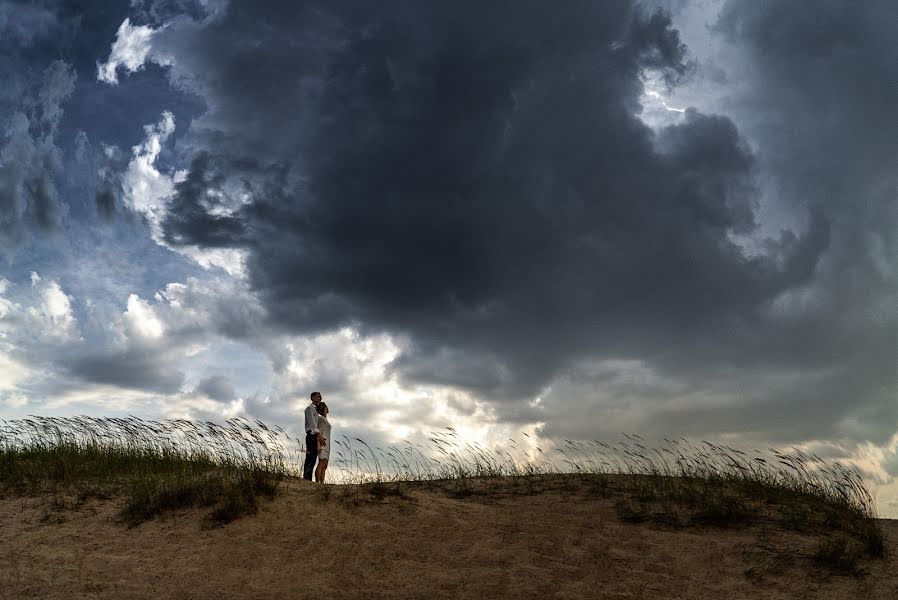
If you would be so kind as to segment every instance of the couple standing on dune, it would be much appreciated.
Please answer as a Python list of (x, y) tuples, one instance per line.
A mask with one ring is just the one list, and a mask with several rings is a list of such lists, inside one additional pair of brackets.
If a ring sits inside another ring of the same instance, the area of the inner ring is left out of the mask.
[(304, 424), (306, 436), (306, 455), (304, 465), (303, 478), (309, 481), (315, 480), (319, 483), (324, 483), (329, 457), (329, 450), (328, 439), (331, 434), (331, 426), (327, 418), (329, 411), (328, 406), (322, 400), (321, 392), (312, 392), (311, 397), (311, 403), (306, 407), (304, 415)]

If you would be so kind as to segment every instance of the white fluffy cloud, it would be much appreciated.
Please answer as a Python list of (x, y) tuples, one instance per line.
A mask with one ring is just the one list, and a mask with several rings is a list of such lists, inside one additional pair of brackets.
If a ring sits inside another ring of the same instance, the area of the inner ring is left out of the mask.
[(50, 281), (40, 289), (38, 305), (27, 307), (26, 314), (30, 319), (32, 330), (40, 339), (51, 342), (64, 343), (80, 339), (77, 320), (74, 315), (72, 307), (72, 298), (63, 291), (58, 282)]
[(145, 140), (132, 148), (132, 157), (122, 177), (122, 189), (124, 202), (130, 209), (146, 218), (152, 239), (158, 244), (186, 256), (204, 268), (218, 267), (233, 275), (242, 276), (245, 272), (245, 253), (241, 250), (226, 248), (201, 249), (195, 246), (182, 246), (172, 247), (163, 240), (161, 225), (166, 213), (166, 201), (174, 193), (176, 184), (183, 180), (186, 172), (179, 170), (161, 171), (157, 163), (164, 146), (176, 130), (173, 113), (164, 110), (158, 123), (144, 125)]
[[(161, 222), (165, 214), (165, 201), (174, 192), (174, 187), (186, 174), (182, 171), (161, 172), (156, 163), (164, 145), (175, 130), (175, 121), (172, 112), (164, 111), (158, 123), (144, 125), (146, 140), (132, 148), (132, 157), (122, 178), (123, 197), (127, 206), (147, 218), (151, 228), (151, 235), (154, 241), (162, 246), (169, 247), (162, 239)], [(149, 61), (162, 65), (172, 65), (171, 57), (153, 52), (153, 39), (163, 29), (154, 29), (148, 26), (135, 26), (126, 18), (119, 28), (107, 62), (97, 64), (97, 80), (113, 85), (118, 84), (118, 68), (130, 74), (140, 69)], [(201, 249), (192, 245), (172, 249), (190, 258), (206, 269), (217, 266), (232, 275), (243, 275), (245, 271), (245, 257), (243, 252), (232, 249)]]
[(14, 359), (0, 346), (0, 402), (11, 408), (19, 408), (27, 404), (28, 398), (26, 394), (19, 389), (19, 385), (27, 379), (30, 375), (31, 371), (28, 367)]
[[(131, 293), (124, 310), (108, 330), (116, 353), (107, 355), (111, 369), (119, 359), (128, 364), (138, 348), (152, 370), (164, 364), (184, 371), (184, 383), (177, 392), (159, 395), (157, 410), (163, 416), (221, 420), (242, 413), (299, 431), (304, 407), (312, 390), (321, 390), (332, 407), (333, 416), (341, 431), (393, 443), (406, 439), (421, 439), (433, 431), (452, 426), (467, 439), (488, 443), (509, 437), (518, 437), (521, 430), (533, 433), (540, 423), (501, 426), (492, 407), (471, 394), (448, 387), (403, 382), (392, 365), (405, 341), (385, 333), (366, 335), (350, 327), (309, 336), (286, 335), (269, 325), (263, 308), (244, 282), (228, 278), (194, 279), (169, 284), (149, 299)], [(238, 364), (246, 364), (248, 355), (258, 356), (256, 371), (237, 371), (228, 358), (242, 352)], [(132, 385), (145, 384), (141, 378)]]
[(165, 329), (163, 323), (157, 316), (154, 308), (135, 294), (131, 294), (128, 299), (127, 309), (123, 315), (123, 319), (126, 326), (126, 330), (129, 338), (141, 341), (148, 340), (158, 340), (163, 336)]
[(392, 444), (405, 440), (421, 440), (430, 436), (430, 432), (452, 427), (465, 439), (488, 445), (519, 436), (521, 429), (533, 434), (539, 422), (517, 425), (501, 423), (491, 405), (466, 392), (447, 386), (416, 384), (403, 381), (391, 365), (400, 353), (404, 341), (386, 333), (365, 335), (350, 327), (341, 329), (312, 336), (284, 336), (269, 350), (275, 353), (273, 361), (284, 366), (276, 372), (268, 404), (249, 402), (246, 410), (298, 429), (301, 413), (312, 391), (321, 391), (331, 410), (332, 421), (344, 432), (355, 432), (369, 439)]
[(120, 67), (130, 74), (142, 68), (150, 53), (155, 30), (147, 26), (132, 26), (129, 17), (122, 22), (117, 32), (116, 38), (112, 45), (109, 57), (105, 63), (97, 62), (97, 80), (113, 85), (118, 84), (118, 77), (117, 72)]
[(78, 323), (73, 310), (72, 299), (55, 280), (44, 281), (37, 273), (31, 272), (30, 285), (17, 291), (10, 281), (0, 277), (0, 404), (10, 409), (20, 409), (30, 403), (29, 383), (39, 374), (43, 377), (41, 360), (34, 359), (61, 352), (82, 341)]
[(156, 228), (164, 213), (164, 200), (172, 194), (178, 173), (163, 174), (156, 168), (156, 162), (161, 151), (162, 146), (175, 130), (174, 115), (170, 112), (164, 111), (158, 123), (145, 125), (146, 140), (132, 148), (133, 156), (123, 177), (123, 190), (125, 200), (131, 209), (146, 216)]

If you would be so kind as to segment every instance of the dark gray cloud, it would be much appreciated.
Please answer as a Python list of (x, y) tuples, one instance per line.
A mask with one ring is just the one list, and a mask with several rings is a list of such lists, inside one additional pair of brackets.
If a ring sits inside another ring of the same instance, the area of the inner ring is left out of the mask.
[(229, 402), (235, 399), (236, 395), (235, 388), (228, 377), (221, 375), (213, 375), (202, 380), (196, 387), (196, 391), (203, 394), (216, 401), (221, 402)]
[[(583, 436), (594, 422), (608, 432), (625, 429), (659, 433), (714, 436), (725, 430), (756, 443), (790, 443), (799, 438), (884, 443), (894, 434), (898, 418), (896, 362), (898, 343), (898, 272), (896, 268), (898, 220), (894, 141), (898, 136), (894, 108), (898, 103), (898, 88), (883, 84), (898, 78), (898, 47), (893, 39), (894, 11), (889, 2), (829, 2), (814, 8), (773, 2), (726, 2), (719, 17), (706, 15), (711, 28), (703, 33), (718, 37), (715, 68), (723, 73), (705, 72), (696, 89), (720, 96), (715, 104), (724, 107), (753, 147), (763, 209), (754, 213), (756, 221), (765, 213), (767, 231), (779, 227), (818, 232), (805, 238), (805, 251), (796, 251), (791, 273), (805, 273), (804, 283), (773, 296), (755, 318), (722, 322), (717, 336), (683, 336), (675, 345), (661, 346), (648, 363), (659, 369), (652, 374), (672, 387), (642, 390), (628, 380), (623, 386), (572, 368), (554, 388), (547, 402), (565, 404), (565, 414), (548, 425), (547, 432)], [(761, 250), (776, 253), (799, 242), (788, 230), (777, 241), (759, 244)], [(567, 396), (582, 399), (577, 403), (564, 402)]]
[(26, 221), (30, 219), (39, 227), (46, 230), (58, 227), (67, 211), (66, 205), (60, 201), (57, 180), (61, 172), (61, 152), (55, 141), (57, 127), (62, 114), (61, 104), (72, 93), (76, 76), (70, 66), (62, 61), (53, 61), (42, 73), (39, 84), (35, 82), (29, 96), (20, 99), (20, 108), (27, 110), (9, 114), (4, 124), (3, 146), (0, 150), (0, 250), (8, 255), (25, 237)]
[(124, 210), (122, 176), (127, 167), (127, 155), (115, 146), (97, 147), (90, 139), (86, 132), (82, 130), (76, 134), (75, 147), (75, 165), (83, 183), (82, 192), (93, 196), (93, 204), (98, 217), (107, 222)]
[(57, 128), (62, 115), (62, 105), (73, 91), (76, 76), (69, 63), (58, 59), (58, 55), (42, 57), (40, 47), (65, 27), (55, 7), (38, 3), (4, 2), (0, 8), (0, 74), (3, 84), (0, 94), (0, 253), (8, 261), (27, 238), (29, 225), (46, 230), (57, 227), (68, 210), (58, 197), (57, 181), (61, 168), (61, 152), (57, 145)]
[(176, 185), (177, 192), (168, 205), (169, 214), (164, 235), (167, 242), (176, 245), (186, 243), (197, 244), (207, 247), (223, 247), (238, 246), (243, 243), (245, 231), (244, 222), (238, 218), (212, 213), (220, 204), (219, 197), (214, 196), (226, 181), (227, 177), (224, 173), (233, 173), (240, 170), (241, 165), (227, 165), (218, 157), (212, 157), (208, 152), (199, 152), (192, 161), (189, 172), (184, 181)]
[(55, 12), (44, 6), (37, 4), (29, 4), (14, 2), (6, 2), (0, 6), (0, 33), (4, 39), (8, 40), (15, 44), (28, 45), (36, 38), (43, 37), (57, 25), (57, 18)]
[(137, 347), (123, 352), (93, 353), (86, 354), (63, 361), (68, 373), (91, 383), (107, 384), (125, 388), (154, 391), (165, 394), (172, 394), (178, 392), (185, 379), (184, 373), (171, 360), (167, 359), (164, 351), (154, 351)]
[(895, 361), (898, 336), (898, 180), (895, 176), (898, 88), (888, 82), (898, 81), (898, 41), (894, 35), (896, 20), (892, 2), (828, 2), (814, 7), (812, 14), (804, 6), (765, 1), (747, 3), (727, 2), (715, 30), (741, 53), (743, 94), (732, 99), (731, 106), (757, 147), (758, 165), (768, 179), (769, 194), (778, 200), (778, 209), (795, 216), (810, 208), (825, 215), (832, 225), (828, 249), (807, 286), (779, 300), (774, 309), (776, 331), (751, 346), (765, 346), (776, 361), (788, 356), (809, 371), (827, 371), (817, 384), (777, 403), (772, 397), (764, 409), (788, 407), (790, 416), (813, 415), (816, 422), (830, 417), (823, 434), (857, 436), (862, 432), (881, 442), (894, 434), (898, 413)]
[[(251, 281), (274, 320), (296, 331), (315, 331), (347, 324), (408, 335), (413, 348), (395, 363), (404, 375), (490, 390), (495, 396), (530, 394), (573, 358), (585, 355), (641, 356), (685, 338), (709, 342), (725, 324), (753, 318), (777, 294), (807, 281), (828, 242), (828, 220), (817, 217), (806, 235), (784, 234), (764, 255), (748, 256), (729, 237), (755, 229), (755, 159), (728, 118), (689, 112), (683, 123), (655, 134), (638, 119), (642, 69), (660, 70), (671, 84), (688, 73), (686, 51), (664, 13), (645, 14), (623, 1), (609, 4), (569, 3), (562, 8), (536, 3), (446, 8), (398, 3), (370, 11), (363, 7), (279, 10), (276, 24), (268, 18), (275, 12), (263, 4), (231, 4), (225, 17), (202, 26), (187, 20), (166, 30), (156, 51), (177, 56), (171, 77), (203, 95), (210, 108), (190, 142), (203, 149), (187, 180), (178, 186), (165, 226), (169, 242), (247, 248)], [(249, 202), (226, 216), (219, 209), (225, 179), (239, 179)], [(264, 35), (265, 45), (233, 43)], [(449, 365), (441, 356), (466, 355)]]

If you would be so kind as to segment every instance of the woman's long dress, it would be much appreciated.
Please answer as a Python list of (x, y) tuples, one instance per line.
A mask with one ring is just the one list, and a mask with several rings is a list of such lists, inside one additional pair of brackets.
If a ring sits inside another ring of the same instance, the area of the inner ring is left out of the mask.
[(321, 434), (326, 440), (326, 445), (319, 450), (318, 455), (319, 460), (329, 460), (329, 452), (333, 443), (331, 439), (331, 425), (325, 416), (319, 414), (318, 419), (318, 428)]

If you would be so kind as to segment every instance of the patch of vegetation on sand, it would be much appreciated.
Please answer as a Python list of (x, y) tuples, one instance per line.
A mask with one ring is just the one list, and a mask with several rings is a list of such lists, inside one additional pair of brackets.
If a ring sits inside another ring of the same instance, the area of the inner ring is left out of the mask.
[[(462, 439), (454, 429), (433, 433), (430, 449), (406, 442), (404, 446), (373, 448), (361, 439), (336, 441), (336, 464), (354, 485), (344, 493), (357, 504), (366, 491), (375, 499), (384, 498), (383, 489), (393, 489), (392, 496), (402, 496), (401, 486), (439, 489), (451, 497), (493, 499), (504, 495), (531, 494), (554, 489), (612, 497), (620, 520), (632, 523), (649, 523), (666, 527), (741, 527), (760, 525), (817, 535), (821, 541), (806, 558), (837, 573), (861, 574), (864, 560), (885, 557), (887, 545), (884, 532), (876, 520), (875, 504), (858, 471), (798, 449), (745, 452), (728, 446), (703, 441), (697, 444), (684, 439), (668, 440), (656, 447), (647, 446), (639, 435), (627, 435), (618, 443), (564, 440), (547, 450), (537, 447), (529, 455), (512, 439), (506, 449), (489, 448)], [(768, 547), (761, 539), (753, 551)]]
[(222, 524), (257, 510), (259, 496), (273, 498), (283, 479), (290, 474), (287, 450), (289, 438), (280, 428), (271, 429), (259, 421), (232, 418), (223, 425), (182, 420), (152, 421), (135, 417), (121, 418), (73, 417), (69, 418), (32, 417), (25, 419), (0, 422), (0, 492), (26, 494), (53, 493), (59, 505), (75, 509), (91, 497), (105, 498), (122, 495), (126, 499), (120, 516), (132, 526), (171, 510), (196, 506), (210, 507), (209, 524)]
[[(331, 472), (339, 485), (320, 486), (322, 501), (335, 496), (353, 506), (380, 504), (414, 505), (414, 489), (437, 490), (454, 499), (496, 501), (504, 497), (558, 491), (610, 498), (621, 521), (671, 528), (702, 527), (727, 528), (757, 526), (816, 535), (820, 542), (805, 558), (836, 573), (862, 574), (865, 559), (885, 557), (887, 544), (870, 495), (857, 471), (797, 449), (744, 452), (724, 445), (667, 439), (655, 448), (634, 434), (615, 444), (565, 440), (548, 449), (512, 440), (502, 449), (465, 440), (453, 429), (433, 433), (428, 445), (409, 442), (384, 448), (344, 436), (334, 441)], [(91, 497), (124, 497), (121, 518), (132, 526), (174, 509), (198, 506), (209, 507), (208, 524), (221, 524), (257, 511), (259, 498), (274, 498), (285, 478), (297, 476), (303, 454), (301, 443), (279, 428), (238, 417), (222, 425), (181, 420), (153, 421), (136, 418), (32, 418), (0, 422), (0, 493), (52, 494), (55, 507), (77, 507)], [(752, 576), (789, 562), (781, 551), (765, 551), (775, 545), (765, 537), (749, 552), (756, 556)]]

